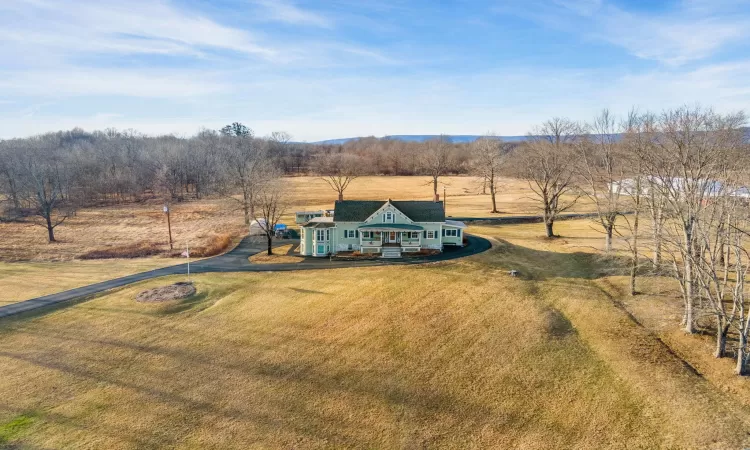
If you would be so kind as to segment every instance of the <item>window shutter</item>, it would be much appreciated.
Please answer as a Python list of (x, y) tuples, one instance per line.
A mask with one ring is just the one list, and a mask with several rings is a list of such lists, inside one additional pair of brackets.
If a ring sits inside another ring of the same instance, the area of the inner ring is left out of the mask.
[(358, 230), (355, 230), (354, 232), (355, 238), (359, 238), (359, 234)]
[(442, 236), (445, 237), (446, 235), (446, 230), (444, 229), (442, 229)]
[(423, 232), (423, 236), (426, 240), (427, 236), (427, 232), (425, 229)]

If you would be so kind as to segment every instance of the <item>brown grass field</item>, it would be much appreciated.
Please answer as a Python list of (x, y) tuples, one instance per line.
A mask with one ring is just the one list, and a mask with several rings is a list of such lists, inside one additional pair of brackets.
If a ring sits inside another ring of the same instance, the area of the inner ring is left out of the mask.
[[(642, 295), (632, 298), (625, 294), (627, 281), (615, 258), (602, 258), (603, 237), (591, 220), (570, 220), (555, 225), (561, 239), (545, 240), (541, 224), (470, 227), (470, 232), (493, 238), (493, 250), (457, 261), (427, 265), (253, 274), (207, 274), (194, 277), (199, 294), (187, 299), (158, 304), (136, 303), (137, 293), (181, 278), (151, 280), (44, 313), (0, 320), (0, 447), (21, 448), (489, 448), (740, 448), (750, 446), (750, 380), (732, 375), (733, 360), (710, 358), (711, 337), (679, 332), (679, 302), (675, 284), (660, 277), (640, 280)], [(46, 292), (115, 276), (113, 266), (124, 273), (179, 260), (153, 259), (0, 264), (0, 292)], [(466, 215), (484, 216), (467, 194)], [(403, 198), (384, 188), (367, 198)], [(509, 269), (520, 270), (521, 278), (508, 277)], [(622, 256), (624, 243), (614, 243)]]
[[(40, 316), (6, 320), (0, 329), (0, 362), (5, 371), (0, 383), (0, 436), (8, 443), (45, 448), (144, 448), (161, 447), (198, 448), (438, 447), (443, 448), (737, 448), (746, 443), (750, 405), (714, 379), (688, 371), (650, 329), (636, 325), (616, 303), (623, 283), (618, 277), (597, 277), (598, 255), (584, 252), (558, 252), (521, 245), (515, 236), (534, 233), (525, 225), (475, 228), (498, 239), (493, 251), (459, 261), (422, 266), (349, 269), (292, 273), (199, 275), (195, 279), (199, 294), (190, 299), (158, 305), (135, 303), (136, 293), (171, 280), (152, 280)], [(521, 268), (523, 278), (507, 277), (508, 268)], [(747, 380), (736, 379), (735, 387), (747, 393)], [(554, 241), (536, 240), (546, 247)], [(572, 223), (571, 230), (586, 228)]]

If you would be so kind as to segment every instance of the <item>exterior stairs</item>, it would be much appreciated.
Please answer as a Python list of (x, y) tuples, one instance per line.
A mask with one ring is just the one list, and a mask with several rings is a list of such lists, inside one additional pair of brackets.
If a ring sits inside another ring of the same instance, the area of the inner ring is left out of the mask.
[(399, 247), (383, 247), (381, 257), (384, 258), (401, 258), (401, 248)]

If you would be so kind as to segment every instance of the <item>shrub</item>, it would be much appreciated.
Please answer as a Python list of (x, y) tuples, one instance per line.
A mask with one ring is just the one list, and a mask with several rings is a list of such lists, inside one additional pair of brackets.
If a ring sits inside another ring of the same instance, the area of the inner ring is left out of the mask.
[[(232, 240), (230, 234), (222, 234), (213, 236), (207, 245), (197, 247), (191, 250), (190, 253), (191, 257), (206, 257), (218, 255), (228, 248), (231, 244)], [(180, 252), (175, 256), (179, 256)]]

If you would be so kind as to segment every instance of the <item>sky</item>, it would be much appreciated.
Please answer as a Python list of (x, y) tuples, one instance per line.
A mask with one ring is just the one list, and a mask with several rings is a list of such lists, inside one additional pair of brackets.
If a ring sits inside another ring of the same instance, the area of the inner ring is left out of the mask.
[(307, 0), (0, 0), (0, 139), (80, 127), (89, 130), (109, 128), (134, 129), (147, 134), (193, 135), (202, 128), (217, 129), (236, 120), (247, 125), (259, 136), (285, 130), (297, 141), (389, 134), (476, 134), (523, 135), (551, 116), (589, 121), (605, 107), (622, 116), (630, 109), (659, 111), (684, 105), (700, 105), (724, 112), (750, 109), (750, 0)]

